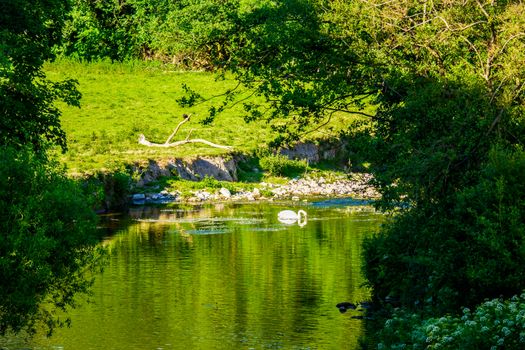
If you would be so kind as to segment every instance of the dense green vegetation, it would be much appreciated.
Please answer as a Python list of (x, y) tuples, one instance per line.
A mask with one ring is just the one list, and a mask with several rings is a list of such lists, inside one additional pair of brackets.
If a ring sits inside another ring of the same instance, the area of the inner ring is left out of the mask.
[(283, 142), (300, 137), (309, 126), (328, 120), (333, 113), (369, 114), (355, 108), (365, 101), (376, 106), (377, 112), (369, 117), (365, 132), (355, 131), (357, 150), (365, 150), (383, 198), (379, 205), (383, 209), (402, 208), (381, 233), (365, 245), (365, 273), (378, 303), (394, 302), (425, 317), (460, 312), (462, 306), (474, 307), (487, 298), (520, 294), (524, 286), (524, 246), (523, 167), (525, 73), (518, 68), (524, 63), (525, 41), (524, 5), (519, 0), (502, 3), (470, 1), (434, 2), (287, 1), (283, 2), (264, 2), (248, 10), (233, 6), (222, 27), (215, 30), (212, 43), (221, 42), (221, 50), (208, 52), (215, 67), (232, 73), (242, 86), (265, 98), (266, 104), (251, 102), (244, 106), (253, 119), (271, 121)]
[(448, 315), (437, 318), (422, 319), (420, 314), (408, 314), (402, 310), (394, 312), (393, 318), (387, 321), (381, 332), (381, 340), (376, 349), (404, 349), (409, 344), (415, 349), (487, 349), (491, 348), (522, 349), (525, 338), (525, 320), (523, 316), (525, 312), (525, 294), (520, 296), (515, 296), (508, 300), (496, 299), (483, 302), (475, 311), (465, 307), (460, 315), (454, 316)]
[(68, 9), (63, 1), (39, 1), (34, 4), (15, 0), (5, 0), (0, 5), (0, 115), (0, 144), (18, 147), (30, 146), (37, 151), (42, 151), (48, 143), (59, 145), (62, 149), (66, 149), (65, 135), (60, 126), (60, 112), (53, 103), (59, 98), (71, 105), (78, 105), (79, 95), (73, 80), (65, 80), (58, 82), (49, 81), (41, 69), (43, 62), (54, 57), (51, 48), (60, 42), (60, 31)]
[(68, 321), (58, 319), (55, 313), (57, 309), (63, 310), (74, 305), (74, 295), (79, 292), (87, 293), (91, 281), (85, 277), (97, 256), (94, 235), (96, 220), (89, 201), (77, 184), (65, 176), (61, 168), (51, 161), (46, 152), (51, 145), (66, 150), (66, 137), (60, 126), (60, 113), (55, 103), (58, 99), (72, 105), (78, 105), (79, 95), (72, 80), (53, 82), (47, 79), (42, 69), (44, 61), (53, 58), (52, 46), (58, 43), (64, 18), (68, 10), (65, 1), (25, 1), (9, 0), (0, 2), (0, 282), (0, 336), (11, 331), (17, 332), (23, 329), (33, 331), (39, 322), (44, 322), (49, 330)]
[(0, 154), (0, 230), (1, 234), (0, 247), (0, 334), (23, 329), (33, 331), (39, 322), (43, 322), (50, 331), (57, 325), (62, 325), (68, 320), (56, 318), (56, 309), (63, 310), (76, 304), (74, 298), (77, 293), (87, 293), (91, 284), (91, 279), (86, 277), (101, 253), (96, 247), (95, 223), (96, 219), (94, 213), (80, 187), (74, 182), (67, 178), (58, 165), (43, 161), (25, 150), (2, 147)]
[(257, 2), (249, 1), (201, 1), (197, 0), (169, 1), (155, 1), (133, 0), (117, 2), (113, 1), (96, 1), (72, 0), (73, 7), (63, 33), (63, 43), (56, 47), (56, 51), (74, 57), (90, 61), (108, 57), (113, 61), (122, 61), (132, 58), (156, 59), (191, 68), (204, 68), (213, 69), (215, 55), (223, 56), (228, 51), (229, 39), (223, 36), (225, 30), (235, 30), (234, 22), (237, 11), (250, 9)]
[[(82, 174), (121, 169), (127, 164), (155, 159), (160, 160), (177, 157), (188, 157), (224, 154), (229, 152), (198, 143), (169, 148), (148, 148), (138, 143), (139, 134), (144, 134), (149, 141), (163, 143), (182, 120), (183, 113), (191, 115), (190, 122), (183, 125), (174, 140), (184, 140), (191, 130), (191, 138), (202, 138), (218, 144), (232, 146), (236, 153), (250, 153), (267, 148), (267, 144), (278, 136), (264, 121), (245, 122), (242, 99), (264, 101), (249, 95), (249, 91), (238, 96), (238, 103), (228, 108), (213, 123), (206, 125), (202, 122), (209, 116), (209, 110), (221, 100), (221, 93), (235, 87), (236, 83), (231, 76), (223, 79), (209, 72), (181, 71), (179, 67), (155, 62), (132, 61), (121, 63), (102, 61), (86, 63), (64, 58), (45, 65), (45, 71), (48, 77), (55, 80), (73, 78), (79, 82), (78, 90), (82, 93), (81, 107), (61, 105), (61, 122), (67, 138), (68, 152), (59, 156), (67, 166), (70, 173)], [(334, 116), (332, 123), (309, 134), (311, 139), (332, 137), (342, 131), (355, 117), (341, 114)], [(204, 100), (193, 106), (181, 106), (177, 101), (185, 97), (183, 84), (192, 89), (198, 89)]]
[[(218, 128), (230, 134), (221, 140), (213, 130), (210, 134), (216, 143), (235, 139), (239, 123), (230, 118), (237, 107), (236, 117), (256, 123), (240, 144), (255, 147), (273, 133), (274, 146), (307, 137), (320, 126), (328, 128), (335, 117), (353, 122), (346, 135), (354, 139), (352, 152), (360, 162), (369, 162), (382, 198), (378, 207), (398, 212), (377, 236), (367, 241), (364, 248), (365, 272), (376, 303), (388, 309), (392, 302), (425, 324), (444, 315), (460, 315), (462, 307), (474, 308), (488, 298), (509, 298), (525, 289), (525, 186), (525, 71), (521, 69), (525, 60), (525, 5), (520, 1), (407, 1), (403, 2), (318, 0), (262, 1), (185, 0), (181, 2), (133, 0), (115, 2), (75, 0), (63, 34), (63, 43), (54, 50), (81, 60), (157, 58), (184, 66), (211, 70), (224, 80), (211, 87), (209, 83), (198, 84), (199, 74), (167, 73), (165, 69), (127, 68), (137, 79), (122, 74), (136, 90), (123, 98), (104, 92), (111, 99), (96, 103), (102, 83), (109, 88), (119, 69), (111, 65), (109, 80), (101, 80), (100, 73), (86, 72), (80, 83), (86, 85), (86, 104), (82, 112), (93, 123), (86, 128), (85, 119), (65, 114), (64, 123), (71, 129), (72, 159), (93, 156), (86, 164), (74, 166), (84, 170), (132, 149), (138, 133), (146, 133), (148, 138), (163, 141), (182, 114), (191, 110), (204, 125), (226, 123)], [(38, 150), (45, 139), (65, 148), (65, 137), (58, 124), (58, 112), (52, 103), (59, 97), (74, 105), (79, 97), (72, 82), (49, 83), (40, 70), (43, 60), (52, 57), (49, 46), (58, 42), (55, 24), (62, 23), (61, 7), (51, 1), (50, 19), (26, 30), (9, 7), (0, 17), (11, 27), (1, 33), (3, 103), (0, 110), (6, 117), (0, 136), (3, 144), (31, 145)], [(163, 117), (143, 117), (144, 97), (152, 101), (151, 110)], [(34, 34), (37, 39), (17, 50), (17, 37)], [(266, 166), (278, 173), (279, 159), (268, 159)], [(176, 92), (172, 87), (172, 75), (186, 84)], [(49, 66), (49, 73), (64, 78), (61, 66)], [(152, 75), (161, 83), (149, 88), (144, 77)], [(220, 89), (225, 93), (214, 103), (207, 100)], [(146, 156), (163, 154), (140, 150), (136, 152)], [(94, 63), (91, 68), (106, 70), (108, 66)], [(466, 341), (467, 348), (477, 348), (479, 343)], [(26, 56), (24, 50), (45, 53)], [(251, 136), (265, 130), (260, 140)], [(402, 331), (410, 334), (413, 322)], [(21, 6), (19, 1), (11, 0), (12, 6)], [(410, 345), (417, 341), (404, 337)], [(174, 100), (182, 109), (176, 110)]]

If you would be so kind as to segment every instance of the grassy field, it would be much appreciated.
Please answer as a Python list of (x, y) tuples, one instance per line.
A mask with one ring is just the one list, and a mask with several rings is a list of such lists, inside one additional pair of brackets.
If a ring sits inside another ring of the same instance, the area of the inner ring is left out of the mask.
[[(125, 163), (150, 159), (163, 159), (177, 157), (190, 157), (198, 155), (214, 155), (226, 153), (227, 151), (199, 144), (188, 144), (175, 148), (151, 148), (138, 144), (139, 134), (144, 134), (149, 141), (163, 143), (181, 120), (184, 113), (192, 115), (191, 121), (183, 126), (174, 140), (183, 140), (192, 129), (191, 138), (202, 138), (218, 144), (233, 146), (235, 151), (248, 152), (265, 147), (266, 143), (275, 136), (263, 122), (246, 124), (242, 117), (242, 104), (240, 103), (222, 113), (211, 126), (202, 126), (199, 121), (206, 117), (208, 109), (213, 103), (218, 103), (218, 98), (191, 108), (181, 108), (175, 100), (183, 96), (182, 83), (202, 94), (206, 98), (210, 98), (234, 87), (236, 82), (229, 80), (216, 80), (212, 74), (203, 72), (184, 72), (152, 62), (112, 63), (108, 62), (82, 63), (66, 60), (59, 61), (45, 65), (45, 70), (49, 78), (53, 80), (72, 78), (78, 80), (82, 95), (81, 108), (62, 106), (62, 125), (67, 134), (69, 151), (60, 157), (68, 166), (70, 173), (87, 173), (103, 169), (114, 169)], [(348, 124), (351, 118), (340, 116), (334, 123), (341, 128)]]

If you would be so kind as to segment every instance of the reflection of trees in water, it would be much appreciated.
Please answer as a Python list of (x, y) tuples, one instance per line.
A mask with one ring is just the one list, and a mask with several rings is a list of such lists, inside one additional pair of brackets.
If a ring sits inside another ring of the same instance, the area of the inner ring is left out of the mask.
[[(95, 307), (88, 310), (81, 330), (72, 329), (72, 344), (78, 344), (78, 340), (88, 336), (91, 340), (105, 336), (99, 343), (110, 349), (115, 342), (115, 348), (129, 347), (129, 341), (140, 342), (142, 348), (158, 346), (150, 341), (162, 339), (165, 343), (178, 344), (178, 348), (266, 348), (273, 345), (283, 348), (318, 347), (327, 348), (353, 348), (361, 327), (359, 322), (351, 319), (351, 314), (341, 315), (335, 306), (340, 301), (359, 301), (367, 298), (366, 290), (359, 288), (363, 280), (360, 274), (360, 243), (364, 235), (379, 225), (377, 221), (363, 221), (367, 214), (357, 214), (343, 217), (336, 210), (310, 210), (309, 215), (316, 219), (303, 228), (281, 225), (277, 221), (277, 214), (284, 206), (273, 205), (227, 205), (220, 210), (205, 207), (199, 212), (187, 210), (187, 216), (179, 217), (174, 207), (167, 211), (162, 208), (145, 208), (138, 216), (142, 221), (135, 221), (113, 236), (111, 261), (95, 286)], [(231, 229), (225, 234), (189, 234), (184, 232), (205, 225), (210, 217)], [(155, 220), (146, 221), (145, 212), (154, 212)], [(273, 225), (280, 225), (282, 230), (263, 230)], [(256, 218), (248, 223), (238, 218)]]

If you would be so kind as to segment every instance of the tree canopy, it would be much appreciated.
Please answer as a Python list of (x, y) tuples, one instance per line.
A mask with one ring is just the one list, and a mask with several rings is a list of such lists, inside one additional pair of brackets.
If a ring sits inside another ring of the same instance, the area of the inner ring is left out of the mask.
[(46, 148), (46, 144), (56, 144), (66, 150), (66, 137), (60, 126), (60, 112), (54, 103), (58, 98), (72, 105), (78, 105), (80, 96), (73, 80), (54, 82), (47, 80), (42, 70), (44, 62), (54, 57), (52, 47), (61, 41), (61, 30), (69, 9), (67, 1), (59, 0), (45, 1), (41, 0), (35, 1), (5, 0), (0, 3), (0, 116), (0, 144), (18, 147), (29, 145), (40, 151)]
[(66, 321), (56, 318), (56, 309), (64, 310), (74, 305), (74, 295), (79, 292), (87, 292), (91, 282), (86, 276), (98, 255), (96, 246), (95, 229), (96, 220), (90, 201), (75, 181), (67, 178), (62, 169), (48, 158), (46, 153), (52, 145), (66, 149), (66, 138), (60, 124), (60, 112), (55, 104), (58, 99), (73, 105), (78, 105), (80, 96), (74, 81), (52, 82), (47, 79), (42, 69), (44, 62), (53, 58), (52, 47), (60, 41), (63, 23), (68, 10), (67, 1), (59, 0), (41, 0), (31, 1), (5, 0), (0, 3), (0, 284), (0, 336), (10, 331), (18, 332), (23, 329), (34, 331), (37, 321), (43, 321), (50, 330)]
[(38, 322), (43, 322), (50, 330), (66, 321), (57, 317), (56, 313), (57, 309), (65, 311), (68, 307), (75, 306), (74, 296), (78, 293), (88, 293), (92, 280), (85, 275), (93, 268), (102, 251), (96, 245), (95, 224), (96, 218), (88, 200), (78, 185), (67, 177), (55, 164), (44, 162), (29, 151), (2, 146), (0, 156), (0, 272), (0, 336), (9, 331), (18, 331), (22, 329), (33, 331)]
[[(247, 11), (237, 11), (234, 31), (224, 31), (223, 36), (229, 39), (228, 54), (216, 55), (217, 67), (233, 72), (240, 83), (267, 100), (259, 106), (245, 104), (248, 118), (265, 118), (281, 132), (281, 142), (296, 139), (316, 124), (328, 120), (333, 112), (367, 115), (361, 109), (364, 103), (375, 106), (376, 112), (352, 132), (361, 149), (365, 149), (382, 199), (378, 204), (383, 209), (398, 209), (398, 213), (379, 235), (369, 240), (365, 246), (365, 272), (377, 301), (397, 300), (406, 307), (441, 313), (458, 311), (460, 306), (474, 306), (486, 298), (519, 294), (524, 287), (525, 245), (523, 238), (525, 216), (522, 166), (525, 122), (524, 118), (525, 74), (521, 67), (525, 61), (525, 38), (524, 5), (521, 1), (493, 2), (467, 1), (411, 1), (397, 2), (365, 1), (297, 1), (263, 2)], [(192, 91), (186, 103), (199, 99)], [(212, 117), (224, 107), (211, 110)]]
[[(244, 101), (247, 120), (264, 119), (280, 133), (276, 143), (295, 141), (321, 124), (329, 123), (334, 113), (347, 113), (366, 117), (348, 132), (356, 149), (363, 151), (382, 197), (377, 206), (397, 212), (380, 233), (364, 244), (365, 272), (377, 304), (394, 300), (405, 308), (435, 315), (458, 312), (461, 306), (475, 306), (487, 298), (519, 294), (525, 287), (525, 208), (524, 204), (525, 76), (525, 4), (518, 0), (503, 1), (457, 0), (448, 1), (310, 0), (270, 1), (151, 1), (133, 0), (114, 2), (77, 0), (65, 33), (66, 42), (59, 50), (88, 59), (103, 57), (119, 60), (132, 56), (171, 57), (178, 63), (186, 61), (220, 73), (232, 73), (240, 85), (265, 99), (260, 105)], [(57, 39), (52, 29), (61, 25), (61, 1), (42, 2), (40, 6), (30, 7), (16, 0), (1, 3), (12, 6), (1, 19), (8, 29), (1, 32), (2, 65), (0, 78), (3, 100), (1, 110), (7, 116), (0, 132), (0, 142), (39, 145), (44, 139), (64, 146), (56, 111), (49, 102), (56, 98), (76, 96), (63, 94), (63, 86), (46, 82), (39, 69), (42, 61), (50, 56), (49, 45)], [(223, 101), (210, 109), (209, 122), (234, 101), (239, 89), (226, 90)], [(198, 92), (186, 88), (188, 95), (179, 102), (188, 106), (202, 99)], [(39, 48), (44, 52), (27, 61), (25, 51)], [(44, 5), (55, 6), (53, 11), (45, 11)], [(40, 23), (32, 23), (34, 18), (45, 19)], [(21, 23), (28, 29), (20, 30), (17, 23)]]

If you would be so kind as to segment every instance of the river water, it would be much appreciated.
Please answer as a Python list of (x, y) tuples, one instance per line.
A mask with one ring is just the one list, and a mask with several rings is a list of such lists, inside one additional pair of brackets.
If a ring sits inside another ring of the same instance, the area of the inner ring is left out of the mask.
[[(378, 229), (383, 216), (353, 201), (329, 201), (310, 204), (218, 204), (201, 207), (134, 208), (127, 217), (115, 216), (108, 218), (108, 236), (104, 242), (111, 251), (108, 264), (96, 280), (91, 301), (70, 312), (72, 327), (57, 330), (50, 339), (38, 334), (30, 341), (12, 341), (4, 347), (10, 349), (120, 349), (124, 350), (145, 349), (356, 349), (362, 331), (362, 321), (356, 318), (361, 312), (353, 309), (343, 314), (334, 306), (340, 302), (366, 300), (368, 296), (360, 270), (361, 243), (364, 238)], [(308, 213), (306, 226), (286, 225), (277, 220), (278, 211), (303, 209)]]

